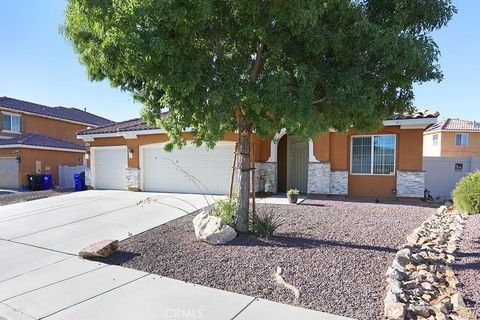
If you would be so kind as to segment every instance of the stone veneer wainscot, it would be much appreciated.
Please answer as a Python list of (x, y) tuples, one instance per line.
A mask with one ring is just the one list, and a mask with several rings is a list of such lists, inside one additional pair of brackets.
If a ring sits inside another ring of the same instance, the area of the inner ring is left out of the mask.
[(308, 181), (307, 192), (315, 194), (330, 194), (330, 162), (309, 162), (308, 167)]
[(407, 171), (397, 170), (397, 197), (424, 197), (425, 181), (425, 171)]
[(140, 175), (141, 177), (140, 169), (136, 168), (126, 168), (125, 171), (125, 176), (127, 188), (132, 189), (136, 189), (140, 188)]
[(268, 178), (268, 180), (272, 186), (273, 192), (277, 192), (277, 162), (255, 162), (256, 170), (256, 192), (263, 192), (266, 182)]

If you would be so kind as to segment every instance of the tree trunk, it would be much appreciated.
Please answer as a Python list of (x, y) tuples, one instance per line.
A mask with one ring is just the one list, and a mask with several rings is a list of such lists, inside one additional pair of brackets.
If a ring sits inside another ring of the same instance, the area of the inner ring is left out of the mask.
[(238, 130), (238, 173), (239, 181), (238, 200), (235, 226), (237, 231), (242, 232), (247, 232), (249, 225), (249, 209), (250, 187), (250, 173), (251, 169), (250, 152), (251, 126), (245, 119), (240, 109), (238, 107), (236, 111)]

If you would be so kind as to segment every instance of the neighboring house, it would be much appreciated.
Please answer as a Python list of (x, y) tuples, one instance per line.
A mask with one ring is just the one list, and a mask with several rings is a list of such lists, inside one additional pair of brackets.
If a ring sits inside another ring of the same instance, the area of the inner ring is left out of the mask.
[[(425, 111), (413, 114), (397, 115), (384, 121), (384, 129), (370, 133), (358, 133), (353, 130), (345, 133), (328, 132), (309, 142), (287, 134), (284, 130), (270, 139), (260, 140), (254, 136), (252, 140), (252, 157), (255, 162), (257, 177), (256, 191), (263, 191), (267, 179), (274, 191), (283, 192), (290, 188), (298, 188), (301, 192), (315, 194), (329, 194), (374, 197), (424, 197), (424, 172), (422, 166), (423, 130), (437, 121), (438, 113)], [(184, 148), (166, 152), (162, 149), (168, 138), (164, 130), (149, 127), (139, 118), (79, 132), (77, 136), (87, 142), (87, 158), (86, 183), (97, 189), (114, 189), (168, 192), (207, 193), (224, 194), (228, 193), (232, 171), (232, 163), (237, 135), (228, 132), (213, 150), (188, 144)], [(184, 136), (187, 140), (192, 138), (191, 133), (185, 131)], [(192, 177), (187, 177), (186, 172)]]
[(58, 165), (71, 166), (82, 165), (85, 149), (83, 141), (77, 139), (76, 132), (82, 130), (112, 123), (112, 121), (75, 108), (50, 107), (7, 97), (0, 97), (0, 188), (17, 188), (21, 185), (28, 185), (27, 174), (44, 173), (52, 173), (54, 182), (58, 181)]
[(434, 197), (450, 198), (451, 192), (459, 180), (468, 173), (475, 170), (480, 169), (480, 123), (473, 121), (457, 119), (445, 119), (428, 128), (424, 133), (424, 167), (427, 171), (426, 180), (426, 187)]
[(473, 121), (454, 119), (447, 119), (437, 123), (425, 131), (424, 136), (424, 156), (435, 157), (463, 157), (480, 156), (480, 123)]

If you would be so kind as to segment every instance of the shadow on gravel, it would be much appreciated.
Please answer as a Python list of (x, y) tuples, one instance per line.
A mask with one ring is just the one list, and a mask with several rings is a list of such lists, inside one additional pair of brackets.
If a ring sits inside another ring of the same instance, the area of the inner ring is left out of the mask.
[(389, 247), (357, 244), (353, 243), (328, 240), (324, 240), (307, 238), (291, 235), (277, 235), (268, 240), (262, 239), (252, 235), (240, 235), (234, 240), (224, 246), (231, 247), (240, 246), (275, 247), (290, 248), (311, 249), (328, 246), (351, 248), (363, 250), (396, 253), (398, 249)]
[(115, 265), (121, 265), (128, 262), (132, 260), (136, 257), (140, 256), (140, 253), (131, 252), (119, 250), (114, 253), (108, 257), (104, 258), (89, 258), (88, 260), (96, 261), (108, 264)]
[(310, 195), (305, 201), (298, 205), (313, 206), (323, 206), (321, 205), (313, 204), (309, 204), (308, 201), (309, 199), (316, 200), (323, 200), (341, 202), (357, 203), (376, 204), (398, 205), (419, 207), (438, 208), (441, 204), (425, 202), (420, 200), (416, 201), (408, 200), (396, 200), (392, 198), (377, 198), (345, 197), (330, 197)]

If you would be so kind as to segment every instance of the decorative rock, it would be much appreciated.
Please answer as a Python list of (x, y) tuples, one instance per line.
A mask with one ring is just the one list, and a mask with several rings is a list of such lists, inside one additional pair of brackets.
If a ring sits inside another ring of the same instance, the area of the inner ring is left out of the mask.
[(444, 205), (440, 206), (437, 210), (438, 215), (439, 214), (443, 214), (444, 212), (448, 210), (448, 207)]
[(453, 304), (453, 309), (454, 311), (458, 311), (462, 309), (466, 308), (466, 306), (463, 299), (459, 293), (455, 293), (457, 294), (452, 295), (451, 300), (452, 306)]
[(426, 290), (432, 290), (432, 284), (431, 284), (427, 282), (424, 282), (420, 285)]
[(385, 303), (384, 310), (384, 314), (387, 319), (396, 320), (404, 320), (407, 308), (405, 304), (404, 303), (400, 303), (396, 302), (398, 303)]
[(79, 253), (79, 256), (83, 258), (104, 257), (106, 257), (110, 255), (118, 249), (118, 240), (104, 240), (99, 242), (98, 242), (82, 249)]
[(386, 274), (387, 279), (387, 291), (384, 303), (385, 311), (385, 318), (392, 320), (397, 319), (460, 320), (471, 320), (472, 311), (467, 308), (458, 289), (460, 283), (449, 264), (455, 261), (454, 253), (458, 247), (465, 222), (463, 217), (451, 208), (442, 206), (418, 228), (407, 236), (407, 241), (396, 254)]
[(414, 306), (412, 309), (413, 312), (418, 316), (420, 316), (428, 318), (430, 315), (430, 308), (426, 306)]
[(197, 239), (208, 243), (213, 245), (224, 244), (232, 240), (238, 235), (233, 228), (229, 226), (224, 224), (222, 220), (218, 217), (210, 215), (205, 212), (201, 212), (193, 219), (193, 223)]

